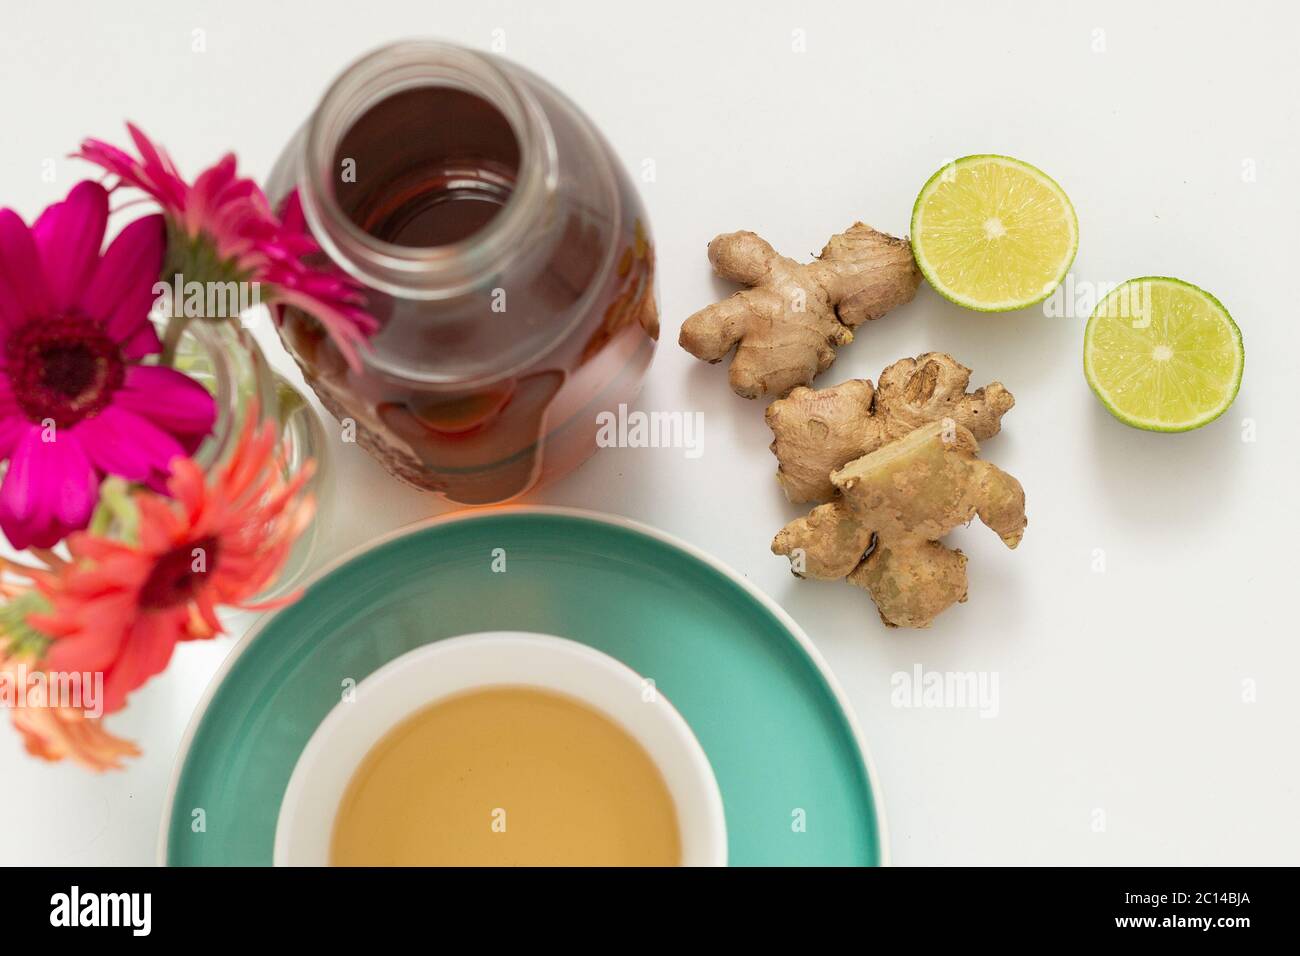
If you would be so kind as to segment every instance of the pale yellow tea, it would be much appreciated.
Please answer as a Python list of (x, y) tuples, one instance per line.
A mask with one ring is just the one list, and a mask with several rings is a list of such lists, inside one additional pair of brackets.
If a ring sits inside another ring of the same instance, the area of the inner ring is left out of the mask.
[(331, 846), (331, 863), (346, 866), (387, 865), (679, 865), (682, 844), (673, 802), (661, 774), (639, 743), (605, 716), (569, 697), (525, 687), (500, 687), (464, 694), (436, 703), (403, 722), (376, 745), (358, 767), (339, 806)]

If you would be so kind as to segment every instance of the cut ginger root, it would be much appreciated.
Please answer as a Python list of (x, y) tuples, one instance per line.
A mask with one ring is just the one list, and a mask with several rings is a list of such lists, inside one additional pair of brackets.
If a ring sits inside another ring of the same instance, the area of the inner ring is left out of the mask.
[(830, 476), (839, 497), (787, 525), (773, 540), (772, 552), (790, 557), (795, 575), (829, 579), (844, 578), (869, 592), (886, 626), (927, 628), (943, 610), (967, 599), (966, 556), (940, 542), (950, 530), (970, 522), (976, 515), (1013, 550), (1019, 543), (1027, 525), (1023, 489), (1016, 479), (976, 456), (979, 447), (971, 430), (951, 419), (924, 425), (847, 464)]
[(749, 231), (719, 235), (708, 245), (709, 258), (716, 275), (751, 287), (691, 315), (682, 325), (678, 343), (695, 357), (717, 364), (735, 347), (729, 373), (731, 388), (742, 397), (783, 396), (797, 386), (806, 385), (833, 363), (836, 348), (851, 341), (855, 327), (913, 299), (921, 278), (908, 241), (879, 232), (861, 222), (832, 238), (813, 262), (804, 264), (778, 254), (764, 239)]
[(837, 469), (924, 424), (950, 419), (969, 430), (980, 441), (998, 434), (1002, 416), (1014, 406), (1014, 397), (997, 381), (968, 394), (971, 371), (945, 353), (928, 353), (896, 362), (882, 372), (877, 389), (866, 379), (850, 380), (828, 389), (795, 388), (786, 398), (775, 401), (766, 409), (766, 420), (775, 437), (770, 447), (779, 462), (778, 479), (788, 499), (794, 503), (825, 501), (836, 493), (830, 475)]

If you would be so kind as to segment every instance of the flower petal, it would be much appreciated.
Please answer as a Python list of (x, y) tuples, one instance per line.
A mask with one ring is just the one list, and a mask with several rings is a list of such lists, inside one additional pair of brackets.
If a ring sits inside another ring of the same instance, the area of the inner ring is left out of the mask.
[(184, 448), (176, 438), (139, 415), (115, 403), (94, 416), (74, 425), (74, 432), (94, 465), (102, 471), (134, 481), (154, 482), (170, 473), (172, 458), (185, 456)]
[(203, 437), (210, 433), (216, 419), (216, 406), (214, 398), (201, 384), (178, 370), (159, 366), (132, 366), (127, 369), (124, 384), (114, 396), (114, 404), (140, 415), (179, 439), (190, 454), (195, 450)]
[(149, 323), (149, 314), (157, 297), (154, 287), (159, 281), (164, 259), (166, 236), (165, 224), (162, 215), (151, 215), (135, 221), (126, 226), (105, 251), (91, 280), (81, 292), (78, 302), (81, 311), (87, 315), (104, 321), (109, 335), (116, 342), (125, 342)]
[(115, 712), (125, 704), (127, 694), (136, 689), (165, 668), (173, 653), (177, 641), (183, 637), (188, 613), (183, 607), (165, 611), (137, 611), (138, 616), (122, 646), (121, 653), (105, 676), (103, 709), (105, 713)]
[[(60, 636), (56, 631), (42, 661), (53, 670), (67, 672), (101, 671), (111, 666), (119, 654), (132, 617), (137, 611), (134, 593), (126, 590), (107, 591), (104, 596), (90, 600), (76, 606), (77, 613), (70, 627), (64, 628), (67, 636)], [(43, 623), (42, 617), (33, 615), (31, 623), (38, 627)]]
[(156, 354), (161, 351), (161, 343), (152, 323), (145, 323), (125, 341), (120, 344), (123, 357), (129, 361), (136, 361), (148, 355)]
[(4, 279), (9, 291), (17, 302), (18, 309), (25, 318), (45, 315), (50, 310), (50, 298), (39, 253), (30, 232), (19, 216), (10, 209), (0, 210), (0, 278)]
[(57, 309), (67, 309), (79, 301), (97, 265), (108, 217), (108, 194), (102, 185), (92, 181), (83, 181), (74, 187), (65, 201), (48, 206), (32, 227), (31, 232), (41, 256), (53, 306)]
[(67, 534), (88, 524), (97, 498), (98, 479), (74, 431), (64, 430), (56, 435), (52, 441), (44, 441), (44, 429), (33, 427), (18, 441), (0, 489), (0, 526), (15, 549), (22, 550), (32, 546), (51, 547)]
[(25, 320), (26, 316), (18, 295), (10, 286), (2, 262), (0, 262), (0, 344), (6, 339), (9, 331), (21, 325)]
[(175, 164), (165, 150), (155, 144), (145, 133), (132, 123), (127, 122), (127, 130), (142, 158), (142, 166), (159, 188), (158, 199), (177, 209), (183, 208), (188, 187)]
[(131, 742), (110, 734), (99, 719), (87, 718), (80, 712), (57, 708), (24, 708), (13, 711), (13, 725), (23, 737), (26, 750), (32, 755), (48, 761), (70, 760), (86, 769), (98, 772), (122, 767), (122, 757), (140, 756), (140, 750)]
[(359, 310), (339, 308), (324, 298), (316, 296), (311, 292), (293, 288), (280, 284), (273, 291), (273, 299), (277, 302), (293, 306), (310, 315), (321, 324), (350, 368), (359, 371), (362, 367), (361, 350), (369, 347), (367, 336), (373, 329), (374, 318)]
[(8, 459), (24, 433), (34, 426), (27, 418), (18, 405), (13, 395), (11, 386), (6, 376), (0, 373), (0, 460)]

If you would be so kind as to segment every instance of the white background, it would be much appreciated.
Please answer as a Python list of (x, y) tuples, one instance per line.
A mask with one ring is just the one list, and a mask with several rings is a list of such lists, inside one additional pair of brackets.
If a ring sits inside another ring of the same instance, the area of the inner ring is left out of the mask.
[[(485, 50), (498, 29), (508, 55), (547, 77), (588, 111), (632, 170), (652, 158), (658, 178), (641, 186), (658, 242), (664, 338), (639, 407), (705, 412), (704, 456), (690, 461), (680, 451), (608, 450), (532, 500), (618, 512), (665, 529), (720, 556), (783, 604), (811, 635), (854, 701), (880, 774), (896, 863), (1300, 863), (1295, 553), (1299, 459), (1293, 391), (1300, 355), (1295, 287), (1300, 156), (1294, 4), (956, 3), (573, 4), (172, 2), (8, 4), (0, 30), (0, 201), (30, 218), (91, 170), (62, 158), (87, 134), (120, 141), (128, 117), (166, 144), (190, 176), (231, 147), (259, 179), (335, 73), (369, 47), (408, 35), (437, 35)], [(716, 232), (753, 228), (788, 254), (804, 257), (856, 219), (904, 235), (918, 188), (948, 158), (982, 151), (1015, 155), (1046, 169), (1072, 196), (1082, 228), (1076, 279), (1115, 282), (1144, 273), (1181, 276), (1218, 294), (1242, 327), (1249, 358), (1237, 404), (1216, 424), (1182, 437), (1140, 433), (1110, 419), (1081, 375), (1082, 318), (966, 313), (923, 287), (914, 302), (862, 331), (819, 384), (870, 376), (898, 357), (942, 349), (1013, 391), (1019, 403), (984, 453), (1026, 486), (1031, 525), (1015, 553), (979, 524), (950, 536), (970, 556), (970, 597), (927, 632), (884, 631), (866, 594), (843, 584), (797, 581), (767, 547), (773, 533), (799, 512), (777, 489), (761, 406), (730, 394), (723, 369), (696, 362), (674, 344), (681, 319), (731, 290), (710, 277), (704, 246)], [(0, 863), (141, 864), (154, 860), (158, 817), (179, 739), (197, 700), (235, 638), (180, 647), (172, 666), (108, 724), (145, 748), (128, 770), (99, 777), (26, 758), (15, 733), (0, 725)], [(337, 447), (340, 496), (325, 509), (337, 550), (446, 507), (393, 482), (355, 446)], [(999, 680), (1000, 713), (891, 707), (890, 678), (920, 662), (927, 670), (992, 672)], [(41, 181), (45, 159), (57, 158), (57, 183)], [(193, 52), (194, 29), (206, 31), (206, 52)], [(1243, 701), (1244, 681), (1255, 681), (1257, 702)]]

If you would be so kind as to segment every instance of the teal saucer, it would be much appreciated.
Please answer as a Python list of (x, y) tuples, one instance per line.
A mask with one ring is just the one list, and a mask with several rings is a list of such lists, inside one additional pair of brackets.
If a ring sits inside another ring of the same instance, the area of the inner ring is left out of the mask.
[(298, 602), (262, 619), (227, 658), (186, 733), (164, 813), (159, 856), (169, 865), (270, 865), (280, 802), (301, 750), (351, 680), (357, 683), (392, 659), (418, 646), (450, 636), (485, 631), (529, 631), (569, 637), (616, 657), (655, 683), (690, 724), (712, 764), (723, 797), (732, 865), (878, 865), (886, 861), (882, 808), (862, 739), (842, 692), (808, 638), (779, 606), (734, 572), (685, 543), (624, 519), (564, 509), (508, 508), (459, 513), (384, 538), (315, 577)]

